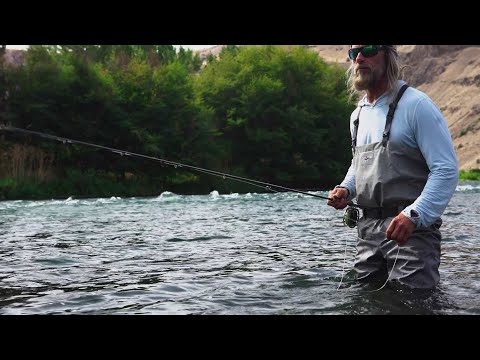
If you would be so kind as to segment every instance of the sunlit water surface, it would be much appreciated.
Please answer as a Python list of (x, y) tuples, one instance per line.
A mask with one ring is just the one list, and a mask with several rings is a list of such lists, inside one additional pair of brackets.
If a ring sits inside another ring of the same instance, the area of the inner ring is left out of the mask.
[(389, 286), (375, 292), (355, 282), (352, 267), (355, 251), (356, 230), (343, 226), (341, 212), (327, 206), (325, 201), (305, 195), (293, 193), (219, 195), (216, 191), (204, 196), (181, 196), (166, 192), (155, 198), (74, 199), (43, 201), (0, 201), (0, 314), (480, 314), (480, 224), (480, 182), (469, 182), (460, 184), (444, 215), (440, 287), (426, 296)]

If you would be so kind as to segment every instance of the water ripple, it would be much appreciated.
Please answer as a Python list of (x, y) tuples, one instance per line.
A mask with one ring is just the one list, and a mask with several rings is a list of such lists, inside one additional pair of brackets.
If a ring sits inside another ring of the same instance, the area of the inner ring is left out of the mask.
[(471, 214), (480, 214), (480, 187), (478, 183), (470, 182), (459, 187), (444, 215), (442, 251), (441, 280), (439, 288), (430, 294), (413, 294), (389, 285), (379, 292), (369, 292), (354, 280), (353, 264), (356, 232), (342, 225), (342, 213), (326, 206), (325, 202), (304, 195), (288, 193), (262, 194), (253, 193), (221, 195), (214, 191), (208, 195), (186, 196), (165, 192), (157, 197), (143, 198), (74, 199), (43, 201), (0, 201), (0, 314), (480, 314), (480, 282), (478, 233), (480, 226)]

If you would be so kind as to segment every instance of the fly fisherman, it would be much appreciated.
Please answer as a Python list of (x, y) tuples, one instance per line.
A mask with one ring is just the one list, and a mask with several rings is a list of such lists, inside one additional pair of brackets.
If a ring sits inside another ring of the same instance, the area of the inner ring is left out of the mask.
[(396, 45), (351, 45), (348, 53), (351, 63), (347, 73), (347, 84), (351, 95), (364, 94), (351, 116), (350, 125), (352, 140), (353, 160), (344, 180), (329, 193), (327, 204), (337, 209), (344, 209), (351, 200), (356, 198), (358, 204), (363, 210), (363, 215), (358, 222), (357, 252), (354, 267), (358, 280), (367, 282), (376, 279), (385, 279), (388, 273), (391, 279), (411, 288), (434, 289), (439, 281), (439, 270), (441, 251), (441, 217), (456, 188), (458, 181), (458, 165), (450, 133), (445, 120), (438, 108), (426, 94), (407, 85), (401, 78)]

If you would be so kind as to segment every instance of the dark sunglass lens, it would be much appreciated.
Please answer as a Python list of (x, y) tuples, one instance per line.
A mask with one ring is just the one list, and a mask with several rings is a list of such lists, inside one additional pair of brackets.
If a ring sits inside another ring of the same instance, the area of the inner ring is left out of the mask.
[(370, 57), (374, 56), (378, 53), (378, 49), (377, 46), (373, 45), (367, 45), (362, 48), (362, 55), (365, 57)]
[(360, 48), (356, 48), (354, 49), (349, 49), (348, 53), (349, 57), (351, 60), (355, 60), (357, 56), (360, 51)]
[(362, 56), (366, 58), (372, 57), (376, 55), (379, 51), (379, 47), (376, 45), (366, 45), (360, 48), (355, 48), (349, 49), (348, 54), (350, 59), (354, 61), (355, 61), (359, 53), (361, 52)]

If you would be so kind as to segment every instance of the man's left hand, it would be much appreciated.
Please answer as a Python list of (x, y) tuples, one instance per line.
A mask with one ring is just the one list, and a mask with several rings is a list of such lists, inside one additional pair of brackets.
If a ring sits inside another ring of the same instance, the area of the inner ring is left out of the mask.
[(395, 217), (391, 222), (387, 229), (386, 234), (387, 239), (396, 241), (400, 246), (405, 244), (408, 239), (415, 229), (416, 225), (407, 217), (401, 213)]

